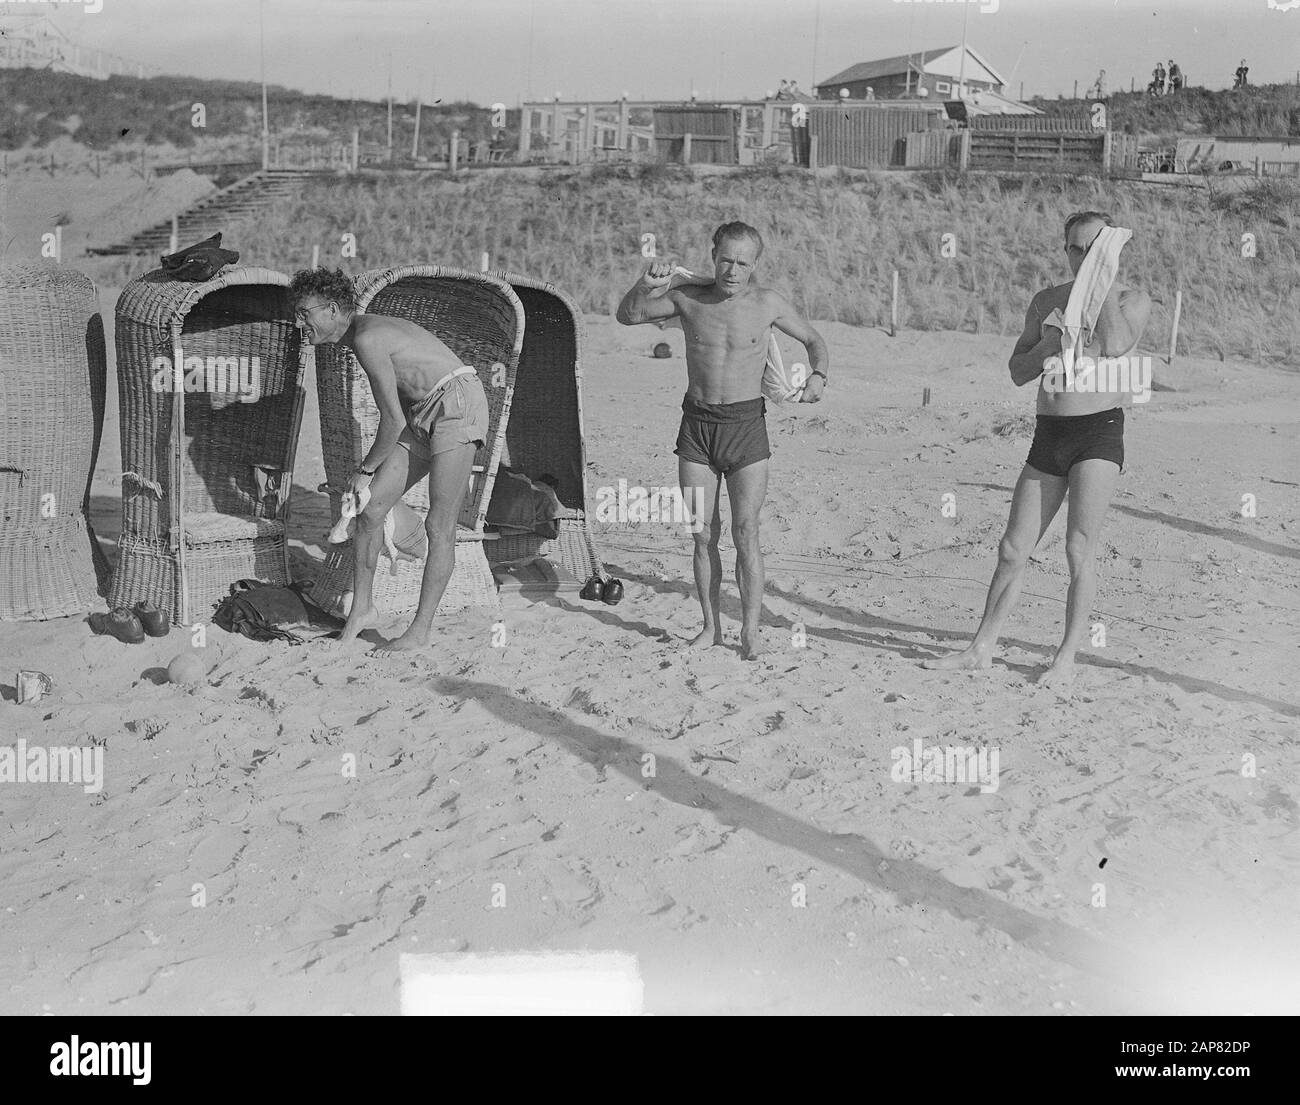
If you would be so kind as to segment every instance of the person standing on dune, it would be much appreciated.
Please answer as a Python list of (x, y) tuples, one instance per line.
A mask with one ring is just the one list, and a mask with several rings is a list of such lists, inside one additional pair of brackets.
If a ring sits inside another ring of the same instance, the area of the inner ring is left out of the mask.
[(354, 545), (354, 583), (352, 603), (338, 643), (350, 642), (363, 630), (380, 624), (372, 602), (373, 584), (386, 516), (404, 493), (427, 475), (429, 481), (428, 550), (417, 611), (407, 632), (378, 649), (382, 654), (423, 648), (431, 642), (433, 618), (453, 569), (456, 521), (469, 483), (475, 452), (488, 436), (489, 406), (478, 374), (425, 328), (401, 318), (357, 314), (352, 282), (343, 272), (318, 269), (297, 272), (289, 287), (295, 319), (309, 344), (338, 343), (352, 351), (368, 380), (381, 419), (374, 442), (346, 488), (352, 494), (370, 493), (368, 501), (358, 516)]
[[(1074, 280), (1036, 293), (1028, 308), (1024, 329), (1009, 360), (1010, 377), (1017, 386), (1039, 380), (1036, 429), (1030, 452), (1014, 491), (1007, 527), (999, 545), (997, 567), (988, 591), (984, 613), (973, 641), (962, 651), (923, 662), (924, 668), (939, 669), (989, 669), (1003, 625), (1018, 600), (1023, 574), (1030, 557), (1069, 493), (1066, 554), (1070, 575), (1064, 638), (1039, 682), (1049, 686), (1066, 684), (1073, 678), (1075, 656), (1091, 616), (1096, 587), (1095, 560), (1102, 524), (1124, 461), (1124, 405), (1132, 399), (1130, 392), (1111, 388), (1098, 368), (1086, 388), (1062, 382), (1063, 330), (1047, 317), (1068, 307)], [(1107, 357), (1128, 364), (1147, 323), (1152, 302), (1145, 292), (1124, 287), (1116, 279), (1107, 292), (1089, 342), (1081, 350), (1090, 363), (1105, 366)], [(1076, 277), (1103, 228), (1114, 225), (1109, 215), (1090, 211), (1073, 214), (1065, 222), (1065, 248), (1071, 273)]]
[(686, 341), (688, 385), (676, 447), (683, 500), (695, 504), (694, 577), (705, 625), (691, 643), (699, 648), (721, 644), (720, 595), (722, 568), (719, 550), (721, 484), (725, 477), (732, 513), (732, 533), (737, 552), (737, 578), (742, 604), (741, 656), (755, 660), (762, 652), (760, 628), (764, 575), (758, 518), (766, 495), (770, 454), (761, 389), (772, 327), (803, 343), (810, 360), (809, 376), (800, 401), (818, 403), (828, 378), (829, 354), (823, 338), (781, 294), (752, 280), (764, 244), (758, 230), (740, 221), (718, 226), (713, 238), (714, 279), (674, 287), (675, 265), (665, 260), (653, 260), (619, 305), (616, 317), (624, 326), (680, 318)]

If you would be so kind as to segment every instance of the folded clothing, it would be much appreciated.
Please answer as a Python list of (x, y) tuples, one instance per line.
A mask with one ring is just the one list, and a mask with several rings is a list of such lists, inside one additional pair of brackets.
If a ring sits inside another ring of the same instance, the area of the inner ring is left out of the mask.
[(498, 473), (486, 514), (486, 522), (499, 528), (522, 532), (530, 532), (553, 540), (559, 534), (558, 519), (564, 515), (564, 509), (552, 487), (541, 480), (534, 481), (524, 474), (501, 466)]

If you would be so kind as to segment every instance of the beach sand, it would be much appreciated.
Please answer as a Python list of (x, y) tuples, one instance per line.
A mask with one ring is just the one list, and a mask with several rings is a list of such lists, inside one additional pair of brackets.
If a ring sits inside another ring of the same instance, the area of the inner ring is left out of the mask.
[[(1277, 370), (1181, 358), (1156, 376), (1169, 386), (1129, 417), (1127, 464), (1101, 539), (1096, 614), (1106, 645), (1086, 648), (1070, 695), (1032, 685), (1061, 636), (1067, 578), (1060, 517), (1036, 554), (1000, 660), (988, 674), (927, 672), (919, 661), (964, 644), (974, 631), (1032, 425), (1033, 393), (1011, 386), (1004, 366), (1013, 338), (944, 333), (887, 334), (826, 323), (834, 380), (822, 404), (769, 409), (772, 483), (764, 516), (766, 658), (742, 662), (730, 533), (723, 536), (727, 646), (692, 654), (679, 645), (699, 628), (685, 528), (656, 523), (596, 526), (607, 569), (628, 585), (620, 606), (504, 595), (501, 609), (444, 616), (428, 654), (396, 660), (207, 633), (208, 684), (193, 691), (157, 681), (157, 668), (190, 644), (182, 630), (135, 647), (92, 635), (81, 617), (0, 628), (5, 742), (104, 745), (103, 791), (58, 785), (0, 785), (6, 846), (0, 854), (0, 1013), (396, 1013), (399, 952), (625, 951), (638, 956), (648, 1012), (1054, 1014), (1300, 1011), (1300, 958), (1293, 937), (1300, 879), (1298, 760), (1297, 377)], [(673, 446), (685, 382), (681, 334), (591, 317), (584, 375), (590, 487), (675, 484)], [(329, 522), (313, 383), (309, 385), (294, 491), (296, 572), (319, 562)], [(891, 750), (917, 742), (997, 748), (1000, 785), (893, 781)], [(120, 521), (116, 394), (113, 385), (94, 493), (94, 524), (110, 553)], [(16, 668), (47, 671), (55, 693), (34, 707), (12, 702)], [(650, 358), (658, 340), (674, 346), (671, 361)]]

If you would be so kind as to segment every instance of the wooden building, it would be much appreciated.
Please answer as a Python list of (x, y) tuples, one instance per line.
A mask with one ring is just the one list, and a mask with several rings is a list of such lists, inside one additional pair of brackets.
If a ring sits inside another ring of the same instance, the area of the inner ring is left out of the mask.
[[(935, 99), (953, 99), (979, 91), (1002, 92), (1006, 80), (973, 49), (967, 46), (963, 73), (961, 46), (953, 46), (859, 63), (816, 84), (817, 99), (834, 100), (896, 99), (917, 96)], [(847, 90), (848, 96), (842, 97), (842, 90)]]

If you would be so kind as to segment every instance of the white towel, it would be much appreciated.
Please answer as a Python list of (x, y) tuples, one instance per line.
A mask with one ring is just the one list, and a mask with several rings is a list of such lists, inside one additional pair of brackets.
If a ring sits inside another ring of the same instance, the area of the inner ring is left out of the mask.
[[(356, 516), (365, 510), (371, 496), (368, 486), (362, 488), (359, 493), (348, 492), (343, 495), (340, 507), (340, 518), (330, 532), (328, 538), (331, 544), (340, 544), (350, 539), (354, 533)], [(391, 511), (385, 517), (383, 530), (384, 550), (390, 559), (390, 573), (396, 575), (398, 559), (418, 559), (398, 549), (394, 542), (395, 520)]]
[(1133, 235), (1130, 229), (1118, 227), (1102, 227), (1075, 277), (1065, 310), (1055, 309), (1043, 321), (1043, 326), (1056, 326), (1062, 330), (1061, 355), (1063, 371), (1067, 379), (1073, 379), (1075, 360), (1083, 348), (1092, 341), (1098, 316), (1117, 274), (1121, 250)]
[[(761, 389), (764, 396), (778, 405), (790, 401), (797, 401), (802, 394), (807, 378), (796, 384), (792, 373), (786, 369), (775, 335), (769, 330), (768, 352), (762, 380)], [(674, 266), (673, 276), (681, 278), (679, 282), (669, 286), (674, 287), (685, 284), (708, 285), (714, 283), (714, 278), (700, 276), (680, 266)]]
[(804, 378), (797, 382), (793, 373), (786, 368), (774, 333), (769, 329), (769, 340), (767, 358), (762, 380), (761, 389), (764, 396), (778, 405), (790, 401), (800, 401), (807, 379), (806, 373), (799, 374)]

